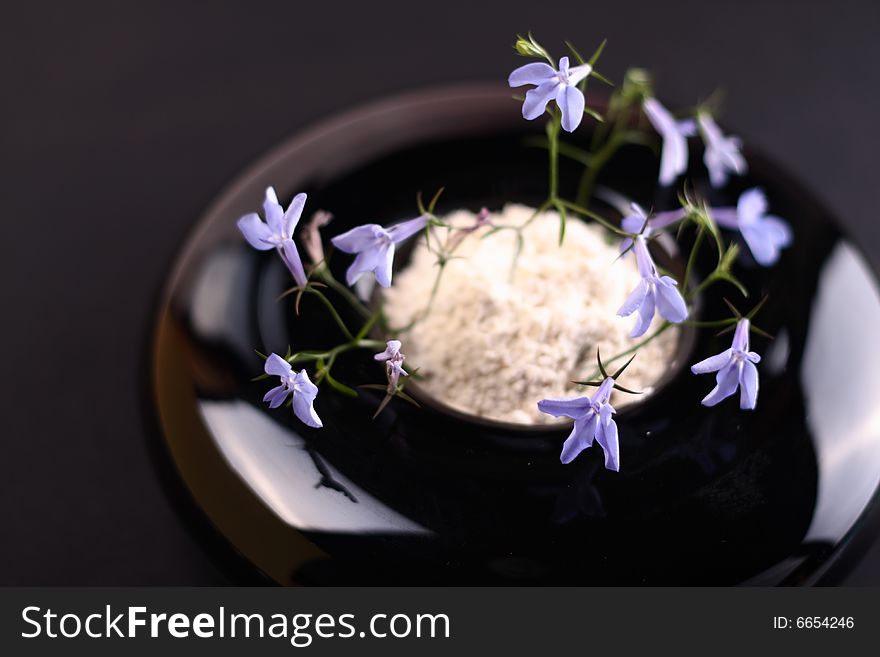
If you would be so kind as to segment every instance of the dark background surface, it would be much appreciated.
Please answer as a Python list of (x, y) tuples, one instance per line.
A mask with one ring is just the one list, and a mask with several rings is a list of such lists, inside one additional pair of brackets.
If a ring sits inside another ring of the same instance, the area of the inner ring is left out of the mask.
[[(23, 3), (4, 8), (0, 28), (0, 186), (4, 207), (0, 277), (3, 359), (0, 432), (0, 584), (226, 584), (252, 581), (188, 505), (162, 451), (148, 392), (148, 343), (157, 295), (175, 253), (201, 211), (229, 180), (276, 142), (312, 122), (371, 98), (439, 82), (502, 80), (521, 61), (510, 48), (515, 33), (531, 29), (549, 47), (568, 37), (588, 52), (606, 35), (610, 41), (599, 70), (616, 80), (630, 64), (653, 69), (660, 95), (674, 106), (690, 106), (719, 87), (725, 91), (723, 120), (748, 142), (768, 153), (816, 190), (880, 270), (880, 224), (876, 210), (876, 118), (880, 113), (879, 5), (868, 2), (542, 2), (353, 3)], [(880, 544), (872, 545), (844, 582), (880, 585)]]

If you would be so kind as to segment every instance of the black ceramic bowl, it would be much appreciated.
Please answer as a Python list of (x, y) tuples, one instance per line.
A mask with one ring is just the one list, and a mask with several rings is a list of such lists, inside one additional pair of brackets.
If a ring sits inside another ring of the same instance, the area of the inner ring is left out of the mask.
[[(680, 584), (809, 583), (817, 580), (866, 517), (880, 478), (880, 420), (878, 416), (880, 301), (874, 276), (819, 202), (768, 161), (748, 150), (749, 174), (709, 198), (713, 206), (734, 204), (740, 190), (758, 184), (766, 190), (772, 211), (792, 223), (796, 240), (773, 269), (763, 269), (741, 256), (736, 272), (757, 297), (770, 295), (759, 324), (777, 339), (753, 338), (753, 348), (763, 354), (758, 409), (742, 412), (734, 399), (708, 410), (698, 403), (715, 382), (682, 369), (653, 396), (619, 416), (621, 472), (605, 471), (598, 447), (564, 467), (558, 457), (566, 431), (522, 431), (476, 422), (431, 404), (419, 409), (395, 401), (374, 422), (370, 419), (382, 394), (365, 391), (355, 400), (323, 388), (315, 405), (326, 427), (310, 430), (283, 409), (270, 411), (260, 402), (268, 383), (249, 381), (262, 367), (254, 352), (331, 346), (338, 336), (320, 307), (304, 299), (301, 318), (296, 318), (288, 301), (275, 301), (290, 281), (278, 258), (250, 250), (237, 233), (235, 219), (260, 206), (264, 188), (271, 183), (285, 201), (298, 191), (309, 192), (308, 210), (327, 209), (335, 215), (329, 235), (366, 222), (389, 223), (413, 216), (415, 192), (447, 187), (438, 210), (497, 208), (510, 201), (538, 204), (545, 193), (545, 151), (522, 143), (539, 127), (523, 121), (506, 88), (468, 85), (399, 96), (332, 119), (281, 145), (236, 180), (205, 213), (172, 270), (159, 313), (154, 350), (154, 380), (158, 412), (171, 457), (193, 496), (215, 526), (254, 567), (279, 583), (468, 584)], [(645, 148), (622, 150), (601, 181), (660, 211), (674, 206), (674, 193), (656, 190), (656, 158)], [(372, 360), (359, 353), (341, 361), (338, 377), (355, 386), (381, 378)], [(729, 337), (696, 331), (690, 357), (695, 361), (726, 348)], [(700, 311), (705, 319), (727, 316), (720, 294), (706, 300)], [(575, 164), (562, 163), (561, 189), (572, 190), (579, 172)], [(349, 259), (336, 256), (330, 264), (340, 278)], [(692, 153), (693, 177), (702, 179), (699, 153)]]

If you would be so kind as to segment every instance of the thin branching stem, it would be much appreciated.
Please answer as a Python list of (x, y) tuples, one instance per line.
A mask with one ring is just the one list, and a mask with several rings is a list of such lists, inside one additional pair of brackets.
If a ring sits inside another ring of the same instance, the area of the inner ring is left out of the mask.
[(365, 319), (369, 319), (373, 314), (367, 306), (359, 300), (355, 294), (347, 287), (335, 279), (328, 267), (325, 264), (316, 269), (315, 274), (318, 278), (345, 299), (348, 304)]
[[(667, 331), (673, 324), (665, 320), (655, 331), (628, 349), (617, 354), (609, 359), (603, 359), (603, 362), (606, 367), (626, 357), (636, 353), (640, 349), (648, 344)], [(600, 373), (598, 367), (588, 379), (596, 378)]]
[(306, 292), (318, 298), (331, 315), (337, 325), (349, 341), (353, 340), (354, 337), (329, 299), (321, 292), (313, 288), (307, 288)]
[(689, 256), (682, 285), (683, 290), (687, 291), (690, 284), (692, 274), (698, 252), (704, 238), (705, 228), (701, 225), (698, 230), (691, 252)]
[(585, 168), (580, 180), (575, 198), (578, 205), (584, 206), (588, 204), (598, 176), (601, 170), (614, 155), (623, 143), (619, 136), (619, 128), (616, 122), (608, 140), (596, 151), (592, 154), (590, 165)]

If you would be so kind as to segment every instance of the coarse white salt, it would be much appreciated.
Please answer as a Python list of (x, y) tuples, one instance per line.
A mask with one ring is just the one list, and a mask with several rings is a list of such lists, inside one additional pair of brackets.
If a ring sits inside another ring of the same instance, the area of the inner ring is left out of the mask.
[[(573, 385), (571, 380), (584, 380), (596, 372), (597, 346), (605, 361), (638, 343), (628, 337), (635, 318), (621, 318), (615, 313), (640, 279), (633, 255), (619, 258), (617, 239), (612, 243), (603, 227), (569, 217), (563, 245), (559, 246), (559, 216), (547, 211), (523, 230), (523, 249), (511, 276), (516, 240), (514, 230), (504, 230), (485, 237), (488, 226), (468, 236), (448, 262), (430, 312), (424, 316), (437, 273), (436, 258), (420, 239), (405, 270), (395, 274), (394, 285), (384, 292), (383, 305), (391, 326), (403, 327), (423, 316), (400, 336), (410, 369), (419, 367), (419, 385), (436, 399), (459, 410), (485, 418), (523, 424), (548, 423), (558, 421), (537, 411), (537, 402), (544, 398), (592, 395), (596, 388)], [(635, 359), (620, 379), (621, 386), (647, 394), (636, 396), (614, 391), (613, 402), (617, 408), (645, 397), (674, 362), (679, 328), (673, 327), (639, 350)], [(489, 218), (497, 225), (522, 225), (535, 210), (523, 205), (509, 205)], [(475, 214), (459, 210), (444, 218), (452, 226), (473, 226)], [(442, 240), (447, 229), (437, 228), (437, 237)], [(609, 368), (612, 372), (626, 360), (620, 360)]]

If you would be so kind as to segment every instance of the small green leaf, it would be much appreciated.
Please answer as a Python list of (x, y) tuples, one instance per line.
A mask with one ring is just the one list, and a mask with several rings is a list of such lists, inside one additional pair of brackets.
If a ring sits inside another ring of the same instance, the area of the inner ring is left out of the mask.
[(596, 78), (602, 82), (610, 86), (615, 86), (613, 82), (606, 77), (595, 70), (591, 70), (590, 76)]
[(597, 346), (597, 361), (599, 370), (603, 376), (603, 379), (607, 379), (609, 375), (605, 369), (601, 359), (600, 352), (599, 348)]
[(381, 413), (391, 400), (392, 396), (391, 394), (386, 394), (386, 395), (381, 402), (372, 419), (376, 419), (380, 413)]
[(579, 53), (572, 43), (566, 40), (565, 43), (568, 48), (577, 61), (579, 65), (585, 63), (585, 61), (581, 54)]
[(717, 272), (716, 277), (722, 280), (726, 281), (737, 288), (744, 298), (749, 298), (749, 293), (744, 284), (731, 274), (724, 272)]
[(774, 340), (775, 338), (773, 335), (756, 326), (752, 324), (750, 326), (750, 330), (755, 333), (770, 340)]
[(599, 113), (591, 108), (585, 105), (584, 109), (584, 113), (589, 116), (601, 123), (604, 123), (605, 121), (604, 117)]
[(598, 59), (601, 55), (607, 43), (607, 39), (603, 39), (603, 40), (599, 46), (590, 59), (587, 63), (593, 68)]
[(299, 288), (298, 286), (294, 286), (285, 290), (277, 296), (275, 301), (277, 302), (296, 292)]
[(749, 312), (745, 317), (750, 320), (757, 315), (760, 310), (761, 310), (768, 300), (769, 295), (765, 295)]
[(427, 214), (433, 214), (434, 209), (440, 197), (444, 191), (446, 187), (440, 187), (435, 193), (428, 205)]
[(386, 391), (388, 386), (384, 384), (362, 384), (357, 386), (358, 388), (379, 390)]
[(743, 317), (742, 316), (738, 309), (734, 305), (734, 304), (725, 297), (723, 297), (722, 300), (728, 307), (734, 315), (737, 321)]
[(327, 383), (336, 391), (347, 396), (355, 398), (358, 397), (357, 391), (333, 378), (328, 369), (325, 378)]
[(627, 362), (616, 371), (612, 376), (615, 380), (626, 370), (626, 368), (630, 365), (638, 353), (634, 353)]
[(402, 399), (414, 405), (418, 408), (421, 408), (420, 404), (406, 393), (401, 390), (399, 390), (396, 395)]

